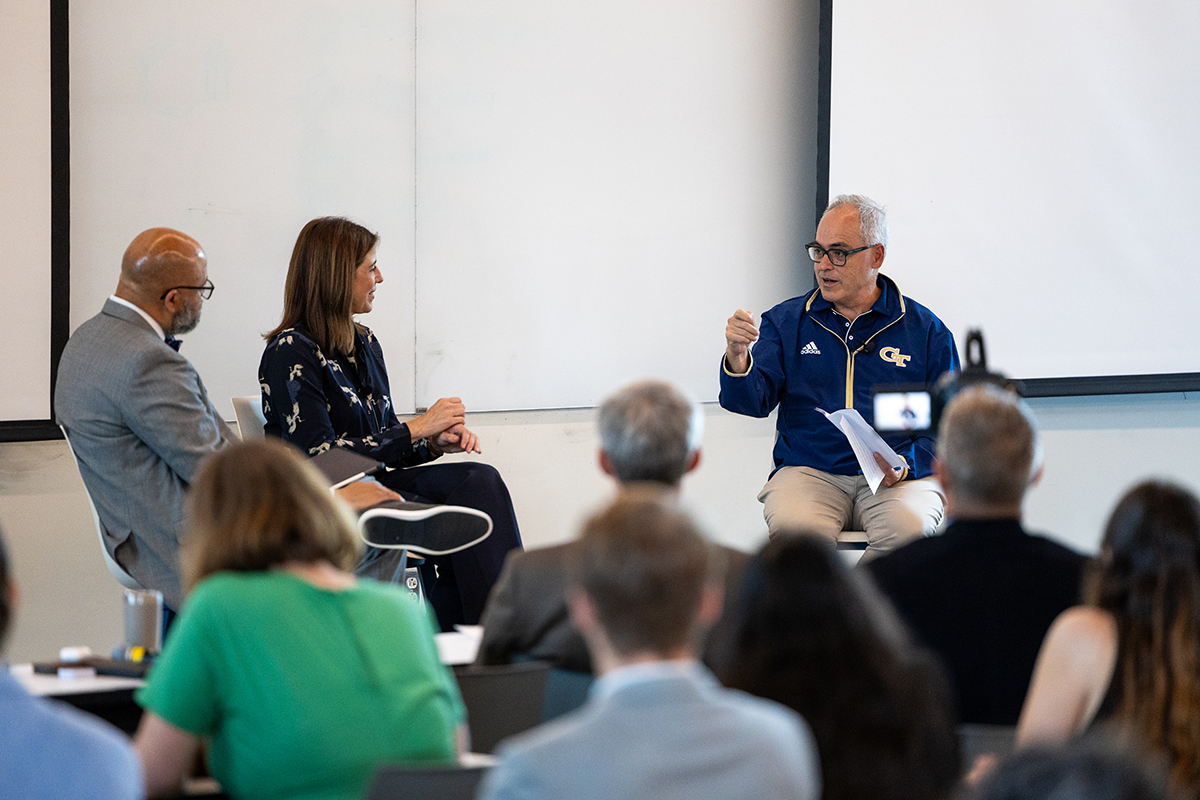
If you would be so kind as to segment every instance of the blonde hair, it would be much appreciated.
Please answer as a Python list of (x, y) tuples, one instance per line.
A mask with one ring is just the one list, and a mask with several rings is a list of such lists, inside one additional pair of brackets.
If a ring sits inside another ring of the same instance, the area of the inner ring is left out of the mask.
[(311, 339), (327, 354), (354, 352), (356, 327), (352, 317), (353, 288), (357, 268), (377, 244), (379, 236), (364, 227), (342, 217), (322, 217), (308, 222), (299, 234), (292, 253), (285, 285), (284, 310), (281, 324), (263, 336), (268, 342), (285, 330), (302, 324)]
[(362, 549), (349, 508), (333, 497), (321, 473), (291, 445), (269, 438), (233, 444), (205, 458), (190, 489), (188, 500), (188, 523), (182, 549), (183, 581), (188, 592), (203, 578), (220, 571), (261, 571), (289, 561), (311, 562), (326, 561), (348, 571), (356, 564)]

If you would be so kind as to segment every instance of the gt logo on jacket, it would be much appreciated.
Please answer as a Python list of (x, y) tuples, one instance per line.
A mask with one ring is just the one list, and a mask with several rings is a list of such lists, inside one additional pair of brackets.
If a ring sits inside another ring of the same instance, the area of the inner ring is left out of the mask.
[(880, 350), (880, 357), (884, 360), (895, 364), (900, 367), (905, 367), (907, 362), (913, 356), (901, 354), (898, 348), (894, 347), (885, 347)]

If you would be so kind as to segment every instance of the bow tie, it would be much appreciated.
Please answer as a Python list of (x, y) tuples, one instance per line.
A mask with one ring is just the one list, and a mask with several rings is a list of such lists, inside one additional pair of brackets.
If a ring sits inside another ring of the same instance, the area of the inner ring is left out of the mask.
[(165, 339), (165, 343), (169, 346), (175, 351), (179, 351), (182, 341), (175, 337), (168, 335)]

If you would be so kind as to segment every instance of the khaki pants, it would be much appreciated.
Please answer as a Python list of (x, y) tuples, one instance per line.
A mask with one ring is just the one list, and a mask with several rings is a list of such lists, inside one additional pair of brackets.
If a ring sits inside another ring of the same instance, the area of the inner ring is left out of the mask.
[(770, 479), (757, 497), (764, 505), (764, 515), (771, 537), (780, 533), (803, 532), (817, 534), (834, 541), (843, 530), (862, 530), (867, 534), (868, 546), (862, 558), (869, 560), (922, 536), (931, 535), (943, 519), (944, 495), (935, 478), (903, 481), (889, 488), (882, 488), (873, 496), (863, 475), (847, 476), (829, 474), (809, 467), (781, 467)]

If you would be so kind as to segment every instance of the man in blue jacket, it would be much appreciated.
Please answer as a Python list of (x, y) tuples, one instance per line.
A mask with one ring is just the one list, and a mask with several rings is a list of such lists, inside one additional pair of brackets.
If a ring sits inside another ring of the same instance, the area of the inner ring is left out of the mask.
[(889, 384), (932, 384), (946, 371), (959, 369), (953, 334), (931, 311), (902, 295), (893, 280), (880, 274), (887, 247), (886, 215), (882, 206), (861, 195), (841, 195), (830, 203), (807, 250), (814, 262), (817, 288), (805, 295), (785, 301), (763, 314), (760, 330), (749, 313), (739, 309), (726, 323), (727, 347), (722, 366), (720, 403), (727, 410), (762, 418), (778, 406), (775, 468), (759, 496), (770, 533), (807, 530), (835, 539), (842, 530), (865, 530), (870, 544), (863, 558), (872, 558), (920, 536), (932, 533), (942, 519), (944, 498), (932, 474), (933, 432), (888, 435), (883, 438), (905, 460), (905, 468), (894, 469), (876, 455), (885, 475), (877, 493), (872, 494), (846, 437), (817, 410), (855, 409), (873, 425), (871, 398), (874, 386)]

